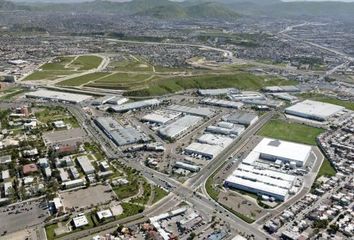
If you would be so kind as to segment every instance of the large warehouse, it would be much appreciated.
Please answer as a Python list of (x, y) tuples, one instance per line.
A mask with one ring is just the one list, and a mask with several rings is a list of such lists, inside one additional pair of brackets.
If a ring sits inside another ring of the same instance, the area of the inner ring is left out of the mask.
[(186, 115), (185, 116), (168, 125), (161, 127), (158, 132), (162, 136), (166, 138), (174, 139), (180, 136), (186, 132), (187, 130), (196, 125), (201, 121), (204, 120), (202, 119), (204, 118), (196, 116)]
[(267, 169), (259, 169), (253, 166), (242, 164), (225, 180), (224, 185), (228, 187), (250, 192), (254, 193), (258, 195), (264, 195), (275, 198), (276, 200), (283, 201), (287, 199), (290, 191), (293, 187), (296, 177), (288, 174), (275, 171)]
[(171, 111), (167, 110), (158, 110), (156, 111), (148, 114), (142, 117), (142, 121), (148, 122), (150, 123), (154, 123), (159, 125), (163, 125), (179, 117), (182, 113), (178, 112)]
[(108, 117), (99, 117), (93, 121), (96, 123), (96, 124), (116, 145), (121, 146), (138, 143), (146, 142), (150, 140), (148, 136), (131, 126), (125, 127), (121, 126), (117, 121), (112, 118)]
[(209, 134), (204, 134), (198, 138), (196, 142), (191, 143), (188, 147), (185, 148), (185, 153), (187, 154), (201, 156), (208, 159), (212, 159), (214, 158), (233, 142), (233, 139), (228, 137), (224, 136)]
[(120, 113), (127, 112), (132, 110), (136, 110), (144, 108), (159, 106), (160, 102), (158, 99), (150, 99), (148, 100), (139, 101), (135, 102), (127, 103), (115, 106), (110, 107), (109, 109), (112, 111)]
[(214, 115), (215, 113), (214, 111), (209, 108), (201, 107), (192, 107), (180, 105), (172, 105), (166, 108), (169, 109), (169, 110), (183, 113), (197, 116), (204, 117), (210, 117)]
[(235, 112), (227, 115), (222, 118), (222, 120), (228, 122), (236, 124), (241, 124), (247, 126), (254, 124), (258, 119), (258, 118), (257, 114), (250, 112), (241, 111), (237, 111)]
[(310, 100), (306, 100), (304, 101), (296, 104), (292, 106), (285, 109), (285, 113), (291, 115), (298, 116), (296, 117), (306, 118), (318, 121), (325, 121), (332, 116), (345, 109), (344, 107), (332, 104), (315, 101)]
[(75, 93), (72, 93), (64, 92), (47, 90), (43, 89), (39, 89), (39, 90), (32, 92), (26, 93), (26, 97), (29, 98), (34, 98), (46, 100), (63, 102), (78, 103), (91, 99), (92, 99), (92, 96)]
[(303, 167), (310, 155), (311, 151), (311, 146), (273, 139), (268, 138), (264, 138), (253, 150), (243, 161), (243, 162), (248, 164), (252, 164), (259, 159), (271, 161), (275, 161), (279, 160), (285, 163), (289, 163), (294, 162), (297, 167)]

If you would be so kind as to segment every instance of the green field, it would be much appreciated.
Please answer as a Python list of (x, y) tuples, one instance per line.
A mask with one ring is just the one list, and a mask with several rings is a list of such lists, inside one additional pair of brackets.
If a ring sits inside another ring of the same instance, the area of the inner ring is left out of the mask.
[(141, 59), (136, 58), (131, 56), (127, 56), (127, 59), (123, 61), (114, 61), (109, 64), (109, 66), (112, 70), (113, 71), (135, 72), (151, 72), (153, 71), (153, 67), (148, 63), (145, 61)]
[(56, 71), (52, 70), (48, 71), (41, 70), (43, 71), (36, 71), (34, 72), (30, 75), (25, 78), (25, 80), (29, 81), (30, 80), (54, 80), (58, 78), (63, 77), (77, 73), (78, 72), (68, 70)]
[(93, 73), (85, 75), (79, 77), (73, 78), (61, 82), (57, 85), (68, 86), (79, 86), (87, 83), (104, 77), (110, 74), (111, 73), (101, 72), (95, 72), (97, 73)]
[(89, 55), (86, 56), (80, 56), (74, 60), (72, 64), (69, 66), (75, 66), (79, 68), (77, 69), (81, 71), (88, 70), (98, 68), (102, 61), (102, 58), (97, 56)]
[(311, 93), (307, 93), (305, 94), (301, 94), (300, 96), (305, 99), (309, 99), (313, 100), (318, 101), (329, 103), (342, 106), (350, 110), (353, 110), (354, 112), (354, 102), (350, 101), (346, 101), (338, 99), (334, 97), (329, 97), (322, 94)]
[(68, 65), (76, 58), (74, 57), (59, 57), (55, 59), (54, 58), (53, 62), (44, 64), (39, 68), (45, 71), (54, 71), (67, 70), (66, 65)]
[(74, 56), (66, 57), (58, 57), (53, 60), (49, 63), (43, 64), (39, 69), (35, 71), (23, 80), (54, 80), (63, 77), (72, 75), (77, 73), (81, 73), (83, 71), (97, 68), (102, 62), (102, 58), (97, 56), (87, 55), (83, 56), (75, 57)]
[(316, 145), (316, 137), (325, 131), (323, 129), (307, 126), (302, 124), (285, 122), (285, 120), (281, 120), (275, 119), (277, 120), (272, 120), (265, 125), (258, 133), (258, 135), (277, 139), (290, 141), (300, 143), (311, 145)]
[(316, 178), (318, 178), (322, 176), (330, 177), (335, 176), (336, 172), (336, 171), (331, 164), (328, 159), (324, 159), (324, 160), (318, 173)]
[(259, 76), (254, 75), (249, 73), (237, 72), (238, 73), (224, 75), (220, 74), (216, 75), (207, 74), (202, 76), (184, 77), (179, 77), (167, 79), (162, 79), (159, 81), (155, 81), (149, 84), (149, 86), (145, 89), (127, 92), (126, 95), (131, 96), (149, 96), (162, 95), (176, 92), (188, 89), (197, 89), (218, 88), (222, 88), (233, 87), (238, 88), (242, 90), (258, 90), (266, 86), (279, 85), (292, 85), (296, 83), (292, 81), (275, 78), (269, 79)]

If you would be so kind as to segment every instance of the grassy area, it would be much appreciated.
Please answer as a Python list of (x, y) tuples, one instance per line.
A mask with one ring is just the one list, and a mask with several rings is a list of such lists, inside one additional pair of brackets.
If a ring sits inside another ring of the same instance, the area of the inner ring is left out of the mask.
[(113, 189), (119, 199), (123, 199), (131, 197), (135, 195), (139, 192), (139, 184), (137, 180), (133, 180), (135, 181), (130, 181), (128, 184), (119, 186), (114, 188)]
[(3, 96), (0, 97), (0, 100), (9, 100), (16, 96), (21, 94), (27, 91), (23, 89), (14, 89), (14, 90), (10, 92), (6, 92)]
[(96, 68), (100, 65), (103, 59), (101, 57), (92, 55), (88, 55), (84, 56), (80, 56), (73, 61), (71, 65), (72, 66), (80, 67), (77, 69), (83, 71), (85, 70), (88, 70)]
[(82, 72), (83, 71), (92, 69), (96, 68), (100, 65), (102, 61), (101, 57), (90, 55), (85, 56), (73, 57), (59, 57), (53, 60), (52, 62), (44, 64), (31, 74), (24, 79), (26, 80), (52, 80)]
[(168, 195), (168, 192), (167, 192), (163, 189), (159, 187), (157, 187), (155, 186), (153, 190), (154, 192), (154, 197), (152, 203), (153, 204), (157, 202), (163, 198)]
[(67, 65), (76, 57), (59, 57), (55, 59), (54, 58), (53, 62), (47, 63), (42, 65), (40, 68), (41, 69), (45, 71), (54, 71), (63, 70), (67, 70), (66, 65)]
[(240, 213), (236, 211), (231, 208), (228, 207), (224, 205), (221, 205), (225, 208), (241, 219), (246, 222), (250, 224), (254, 222), (255, 220), (252, 218)]
[(30, 75), (25, 78), (25, 81), (36, 80), (54, 80), (58, 78), (63, 77), (77, 73), (76, 71), (65, 70), (59, 71), (49, 70), (51, 71), (36, 71), (34, 72)]
[(73, 78), (61, 82), (57, 85), (68, 86), (79, 86), (85, 84), (86, 84), (91, 81), (98, 80), (96, 79), (102, 78), (110, 74), (111, 73), (101, 72), (95, 72), (97, 73), (93, 73), (85, 75), (79, 77)]
[[(58, 226), (57, 224), (53, 224), (45, 226), (45, 229), (47, 237), (48, 240), (53, 240), (59, 237), (63, 237), (63, 236), (71, 234), (75, 232), (77, 232), (94, 227), (94, 224), (90, 216), (90, 214), (87, 214), (86, 217), (88, 221), (88, 225), (82, 227), (74, 230), (68, 233), (65, 233), (58, 236), (55, 235), (55, 230)], [(63, 224), (65, 224), (64, 221)]]
[(146, 62), (141, 60), (142, 59), (137, 59), (130, 57), (130, 58), (124, 61), (116, 62), (112, 62), (110, 65), (111, 69), (113, 69), (113, 71), (122, 71), (141, 72), (152, 72), (153, 70), (152, 66)]
[(65, 109), (61, 107), (50, 107), (52, 108), (46, 107), (44, 107), (39, 109), (41, 110), (35, 113), (35, 115), (39, 122), (46, 124), (50, 124), (54, 122), (54, 121), (63, 120), (66, 124), (70, 124), (72, 128), (80, 127), (76, 119)]
[(290, 141), (300, 143), (312, 145), (316, 145), (316, 137), (325, 131), (324, 129), (307, 126), (302, 124), (285, 122), (285, 120), (274, 119), (267, 123), (258, 133), (258, 135), (277, 139)]
[(269, 79), (259, 76), (254, 75), (248, 73), (238, 72), (234, 74), (220, 75), (212, 75), (208, 74), (201, 76), (185, 77), (181, 77), (166, 79), (162, 79), (159, 81), (155, 81), (149, 84), (147, 88), (141, 90), (131, 91), (127, 93), (127, 95), (134, 96), (147, 96), (162, 95), (176, 92), (188, 89), (197, 89), (220, 88), (235, 87), (244, 90), (258, 90), (266, 86), (277, 85), (291, 85), (296, 83), (292, 81), (275, 78)]
[(151, 194), (151, 185), (149, 183), (145, 182), (143, 184), (143, 188), (144, 192), (142, 196), (131, 200), (130, 202), (133, 203), (141, 204), (143, 205), (147, 204), (150, 198)]
[(324, 159), (324, 160), (316, 177), (316, 179), (323, 176), (330, 177), (335, 176), (336, 172), (336, 171), (333, 167), (328, 159)]
[(304, 93), (306, 94), (301, 94), (300, 96), (305, 99), (309, 99), (313, 100), (318, 101), (329, 103), (345, 107), (346, 108), (354, 111), (354, 102), (350, 101), (346, 101), (338, 99), (334, 97), (330, 97), (322, 94), (312, 93)]
[(124, 203), (124, 201), (121, 205), (123, 209), (123, 214), (118, 217), (118, 219), (121, 219), (138, 214), (143, 212), (144, 211), (144, 207), (134, 204), (128, 203)]

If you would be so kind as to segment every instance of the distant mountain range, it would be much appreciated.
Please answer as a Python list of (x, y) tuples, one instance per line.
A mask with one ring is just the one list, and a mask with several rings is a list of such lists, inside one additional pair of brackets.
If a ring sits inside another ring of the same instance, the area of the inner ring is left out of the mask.
[(104, 12), (115, 13), (123, 15), (131, 15), (148, 16), (161, 19), (193, 19), (205, 18), (214, 19), (233, 20), (243, 15), (254, 16), (289, 17), (304, 17), (308, 16), (323, 17), (327, 16), (336, 17), (354, 17), (354, 3), (334, 2), (283, 2), (279, 0), (188, 0), (180, 2), (165, 0), (134, 0), (127, 2), (120, 2), (124, 0), (107, 1), (109, 0), (99, 0), (83, 2), (77, 2), (82, 0), (74, 0), (75, 2), (65, 3), (54, 3), (50, 2), (34, 3), (32, 2), (37, 0), (27, 0), (33, 3), (13, 3), (7, 0), (0, 0), (0, 10), (7, 10), (26, 9), (34, 11), (55, 11), (78, 12)]

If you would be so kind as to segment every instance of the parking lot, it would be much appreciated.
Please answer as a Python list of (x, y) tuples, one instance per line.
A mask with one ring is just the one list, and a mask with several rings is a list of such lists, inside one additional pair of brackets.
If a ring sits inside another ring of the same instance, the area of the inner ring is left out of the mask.
[(65, 192), (60, 194), (61, 197), (65, 208), (84, 208), (89, 207), (92, 205), (96, 205), (106, 203), (110, 201), (113, 197), (115, 197), (114, 193), (110, 191), (112, 189), (108, 186), (102, 185), (97, 185), (97, 186), (86, 188), (88, 189), (82, 189), (75, 191)]
[(54, 145), (58, 144), (65, 145), (75, 145), (76, 143), (80, 143), (84, 142), (86, 137), (86, 133), (80, 128), (74, 128), (74, 129), (59, 131), (47, 132), (43, 134), (43, 138), (45, 143), (48, 145)]
[(40, 200), (38, 201), (29, 203), (17, 204), (16, 206), (8, 207), (4, 207), (0, 208), (0, 234), (10, 233), (32, 226), (42, 223), (48, 216), (47, 204), (44, 201)]

